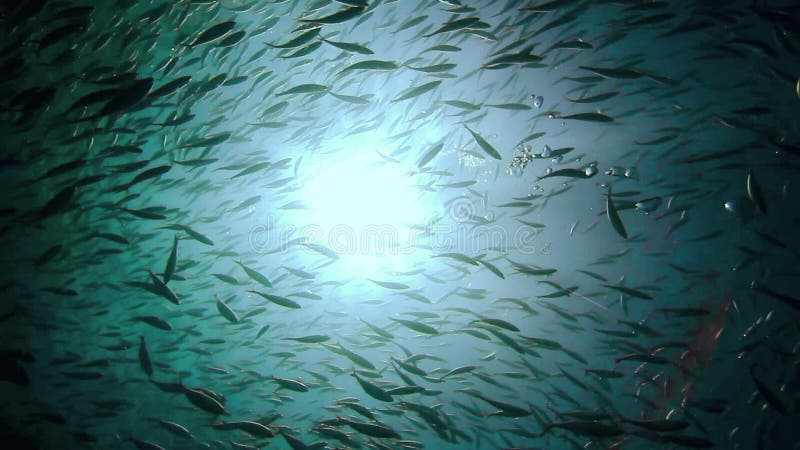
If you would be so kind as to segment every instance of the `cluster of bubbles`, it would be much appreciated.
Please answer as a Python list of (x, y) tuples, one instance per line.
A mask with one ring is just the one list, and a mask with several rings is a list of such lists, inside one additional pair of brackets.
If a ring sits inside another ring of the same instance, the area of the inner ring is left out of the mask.
[[(526, 144), (519, 144), (514, 148), (518, 154), (514, 157), (509, 165), (508, 173), (514, 176), (521, 176), (524, 169), (533, 159), (546, 159), (550, 158), (550, 162), (554, 164), (560, 164), (564, 159), (562, 155), (557, 155), (553, 156), (553, 149), (548, 145), (544, 145), (540, 153), (534, 153), (531, 146)], [(592, 176), (597, 172), (596, 164), (587, 168), (587, 175)], [(576, 158), (574, 162), (580, 162), (580, 158)], [(630, 169), (630, 173), (634, 173), (634, 169)], [(589, 173), (589, 169), (595, 172)], [(548, 169), (548, 172), (553, 169)]]
[(512, 158), (512, 160), (509, 164), (508, 173), (514, 176), (521, 176), (524, 169), (535, 157), (532, 151), (532, 147), (529, 145), (518, 144), (515, 148), (515, 150), (518, 154)]
[(638, 173), (635, 167), (624, 168), (620, 166), (612, 166), (607, 170), (606, 170), (605, 174), (608, 175), (625, 178), (630, 178), (634, 179), (638, 178)]
[[(591, 177), (595, 176), (598, 172), (597, 162), (595, 161), (584, 167), (583, 171), (586, 177)], [(554, 171), (553, 167), (548, 167), (545, 172), (545, 175), (551, 175)]]

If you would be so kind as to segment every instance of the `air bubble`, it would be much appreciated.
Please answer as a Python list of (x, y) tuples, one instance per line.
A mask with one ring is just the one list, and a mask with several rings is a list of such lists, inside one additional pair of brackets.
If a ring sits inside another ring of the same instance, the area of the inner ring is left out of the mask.
[(737, 213), (737, 210), (735, 202), (729, 200), (724, 203), (724, 208), (728, 213), (735, 214)]

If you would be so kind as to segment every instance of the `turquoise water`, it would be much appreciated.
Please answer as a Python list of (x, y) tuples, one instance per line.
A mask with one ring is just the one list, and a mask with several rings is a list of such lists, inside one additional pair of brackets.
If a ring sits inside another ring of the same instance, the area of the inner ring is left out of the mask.
[(1, 6), (4, 35), (0, 57), (3, 199), (0, 234), (5, 250), (2, 267), (2, 435), (9, 448), (285, 448), (466, 449), (547, 448), (794, 448), (798, 400), (797, 200), (800, 15), (791, 2), (489, 1), (275, 1), (83, 2), (31, 1)]

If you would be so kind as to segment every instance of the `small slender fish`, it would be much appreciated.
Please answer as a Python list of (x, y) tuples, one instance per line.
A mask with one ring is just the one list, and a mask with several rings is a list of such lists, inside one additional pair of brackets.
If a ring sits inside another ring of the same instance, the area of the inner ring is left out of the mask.
[(498, 151), (492, 146), (480, 135), (472, 130), (468, 126), (464, 125), (464, 126), (469, 132), (484, 152), (495, 159), (501, 160), (502, 158)]
[(178, 237), (174, 236), (173, 246), (168, 259), (166, 265), (163, 276), (164, 285), (168, 283), (174, 274), (175, 272), (177, 261)]
[(204, 31), (190, 44), (186, 45), (188, 47), (195, 47), (199, 45), (213, 41), (223, 36), (233, 29), (236, 25), (236, 21), (226, 21), (214, 25)]
[(153, 372), (153, 368), (145, 341), (144, 337), (140, 335), (140, 344), (138, 354), (140, 365), (143, 371), (147, 374), (148, 378), (152, 377)]
[(481, 20), (477, 17), (468, 17), (466, 18), (462, 18), (451, 21), (444, 24), (439, 28), (435, 31), (425, 35), (423, 37), (427, 38), (438, 34), (455, 31), (461, 30), (469, 27), (476, 24)]
[(319, 24), (335, 24), (347, 21), (357, 17), (365, 11), (366, 7), (360, 6), (354, 6), (356, 7), (345, 8), (327, 16), (317, 18), (303, 19), (298, 20), (301, 22)]
[(432, 90), (439, 86), (441, 84), (441, 80), (437, 80), (435, 81), (429, 82), (419, 86), (409, 88), (402, 92), (396, 97), (390, 101), (393, 103), (410, 99), (419, 96)]
[(747, 169), (746, 186), (747, 198), (752, 202), (757, 210), (761, 213), (766, 215), (766, 203), (764, 194), (753, 173), (752, 169)]
[(237, 314), (225, 303), (218, 298), (216, 300), (216, 306), (219, 313), (229, 322), (233, 324), (239, 323), (239, 318)]
[(607, 215), (614, 229), (623, 239), (627, 239), (627, 232), (623, 223), (618, 213), (615, 205), (612, 199), (612, 189), (609, 184), (606, 197), (606, 207)]

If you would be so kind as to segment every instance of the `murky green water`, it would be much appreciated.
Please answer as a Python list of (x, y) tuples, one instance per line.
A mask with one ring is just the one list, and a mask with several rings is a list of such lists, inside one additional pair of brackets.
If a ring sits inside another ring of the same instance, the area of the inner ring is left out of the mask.
[(800, 13), (790, 2), (498, 1), (131, 1), (83, 2), (31, 0), (2, 6), (0, 65), (3, 200), (0, 230), (5, 252), (2, 268), (2, 436), (7, 448), (280, 449), (795, 448), (798, 401), (797, 201)]

